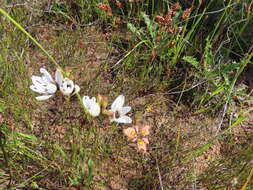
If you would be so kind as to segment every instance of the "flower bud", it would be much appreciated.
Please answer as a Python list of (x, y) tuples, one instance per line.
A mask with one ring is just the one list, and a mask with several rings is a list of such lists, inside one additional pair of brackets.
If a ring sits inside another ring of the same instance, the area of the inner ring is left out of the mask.
[(100, 94), (98, 94), (97, 97), (97, 101), (100, 106), (101, 106), (102, 110), (105, 110), (108, 104), (108, 100), (107, 97), (104, 96)]

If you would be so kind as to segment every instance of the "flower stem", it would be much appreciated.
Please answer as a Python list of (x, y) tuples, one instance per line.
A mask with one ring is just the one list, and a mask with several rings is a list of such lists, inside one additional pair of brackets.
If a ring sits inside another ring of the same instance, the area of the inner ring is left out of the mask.
[[(63, 73), (65, 73), (64, 71), (59, 65), (56, 61), (48, 52), (49, 51), (46, 51), (40, 43), (31, 35), (16, 21), (5, 11), (1, 8), (0, 9), (0, 13), (10, 21), (18, 28), (29, 38), (42, 50), (53, 63), (57, 68), (58, 69)], [(77, 93), (77, 96), (82, 106), (84, 105), (82, 103), (82, 99), (79, 93)], [(84, 107), (83, 107), (84, 109), (85, 114), (87, 115), (87, 113)]]
[(29, 38), (40, 48), (55, 65), (60, 71), (64, 71), (62, 69), (53, 57), (44, 49), (40, 43), (25, 30), (21, 25), (17, 22), (6, 12), (1, 8), (0, 9), (0, 13), (10, 21), (18, 28)]

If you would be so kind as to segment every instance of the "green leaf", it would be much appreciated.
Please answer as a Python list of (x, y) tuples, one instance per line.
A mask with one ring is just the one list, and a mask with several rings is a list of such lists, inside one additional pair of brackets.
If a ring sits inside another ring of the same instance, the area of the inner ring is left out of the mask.
[(238, 62), (240, 63), (234, 62), (227, 64), (222, 66), (221, 71), (224, 75), (225, 72), (226, 74), (237, 69), (239, 69), (242, 63)]
[(196, 157), (200, 155), (204, 152), (215, 143), (212, 142), (209, 142), (204, 145), (198, 148), (194, 153), (194, 154)]
[(147, 26), (147, 28), (152, 39), (153, 40), (154, 40), (156, 36), (156, 32), (158, 27), (156, 23), (149, 19), (148, 15), (147, 15), (143, 12), (141, 12), (141, 16), (144, 20), (144, 21)]
[(59, 151), (64, 158), (67, 158), (67, 156), (65, 152), (64, 152), (62, 148), (56, 145), (53, 146), (55, 150)]
[(209, 98), (211, 98), (216, 95), (224, 91), (225, 90), (224, 86), (221, 86), (219, 87), (210, 94)]
[(3, 102), (0, 102), (0, 114), (2, 111), (3, 113), (6, 108)]
[(227, 131), (231, 129), (232, 128), (233, 128), (238, 125), (244, 120), (247, 118), (246, 116), (242, 115), (238, 117), (235, 122), (234, 122), (225, 130)]
[(21, 132), (17, 132), (17, 135), (27, 138), (33, 141), (38, 141), (38, 140), (35, 136), (27, 134)]
[(213, 59), (214, 57), (212, 53), (212, 47), (210, 39), (209, 41), (209, 36), (206, 40), (206, 44), (204, 54), (204, 68), (206, 72), (210, 72), (213, 64)]
[(140, 40), (143, 40), (142, 33), (142, 31), (137, 29), (133, 24), (129, 23), (128, 22), (127, 26), (133, 34), (137, 36)]
[(200, 70), (199, 62), (196, 60), (197, 59), (191, 56), (184, 56), (183, 59), (185, 61), (188, 63), (189, 63), (198, 70)]
[(88, 161), (88, 179), (86, 180), (91, 181), (93, 179), (92, 170), (92, 161), (90, 158)]

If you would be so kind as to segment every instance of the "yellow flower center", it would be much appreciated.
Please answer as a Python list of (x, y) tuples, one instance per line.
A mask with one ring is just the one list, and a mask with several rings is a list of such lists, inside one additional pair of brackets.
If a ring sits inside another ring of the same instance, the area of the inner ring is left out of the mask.
[(142, 140), (138, 140), (138, 144), (141, 145), (145, 144), (144, 143)]
[(143, 130), (141, 133), (142, 136), (146, 136), (148, 134), (146, 130)]
[(132, 131), (130, 134), (130, 136), (135, 137), (136, 136), (136, 132)]

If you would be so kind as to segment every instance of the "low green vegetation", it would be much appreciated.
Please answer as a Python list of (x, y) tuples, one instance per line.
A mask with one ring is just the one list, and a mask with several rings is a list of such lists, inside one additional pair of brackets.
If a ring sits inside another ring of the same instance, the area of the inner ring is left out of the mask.
[[(212, 190), (217, 189), (232, 190), (253, 190), (253, 93), (253, 40), (252, 35), (253, 27), (253, 3), (249, 0), (242, 1), (152, 0), (55, 0), (47, 1), (3, 0), (0, 4), (0, 189), (77, 190), (81, 189), (110, 190), (186, 190), (191, 189)], [(30, 77), (40, 75), (40, 68), (44, 68), (53, 76), (57, 69), (82, 89), (76, 94), (72, 92), (66, 97), (59, 84), (54, 84), (58, 89), (51, 98), (44, 101), (36, 101), (38, 94), (29, 88), (33, 83)], [(112, 111), (111, 105), (121, 93), (125, 96), (125, 105), (132, 107), (131, 111), (126, 115), (132, 119), (131, 125), (115, 122), (116, 115), (121, 113)], [(98, 117), (94, 117), (82, 101), (83, 96), (96, 97), (102, 113)]]

